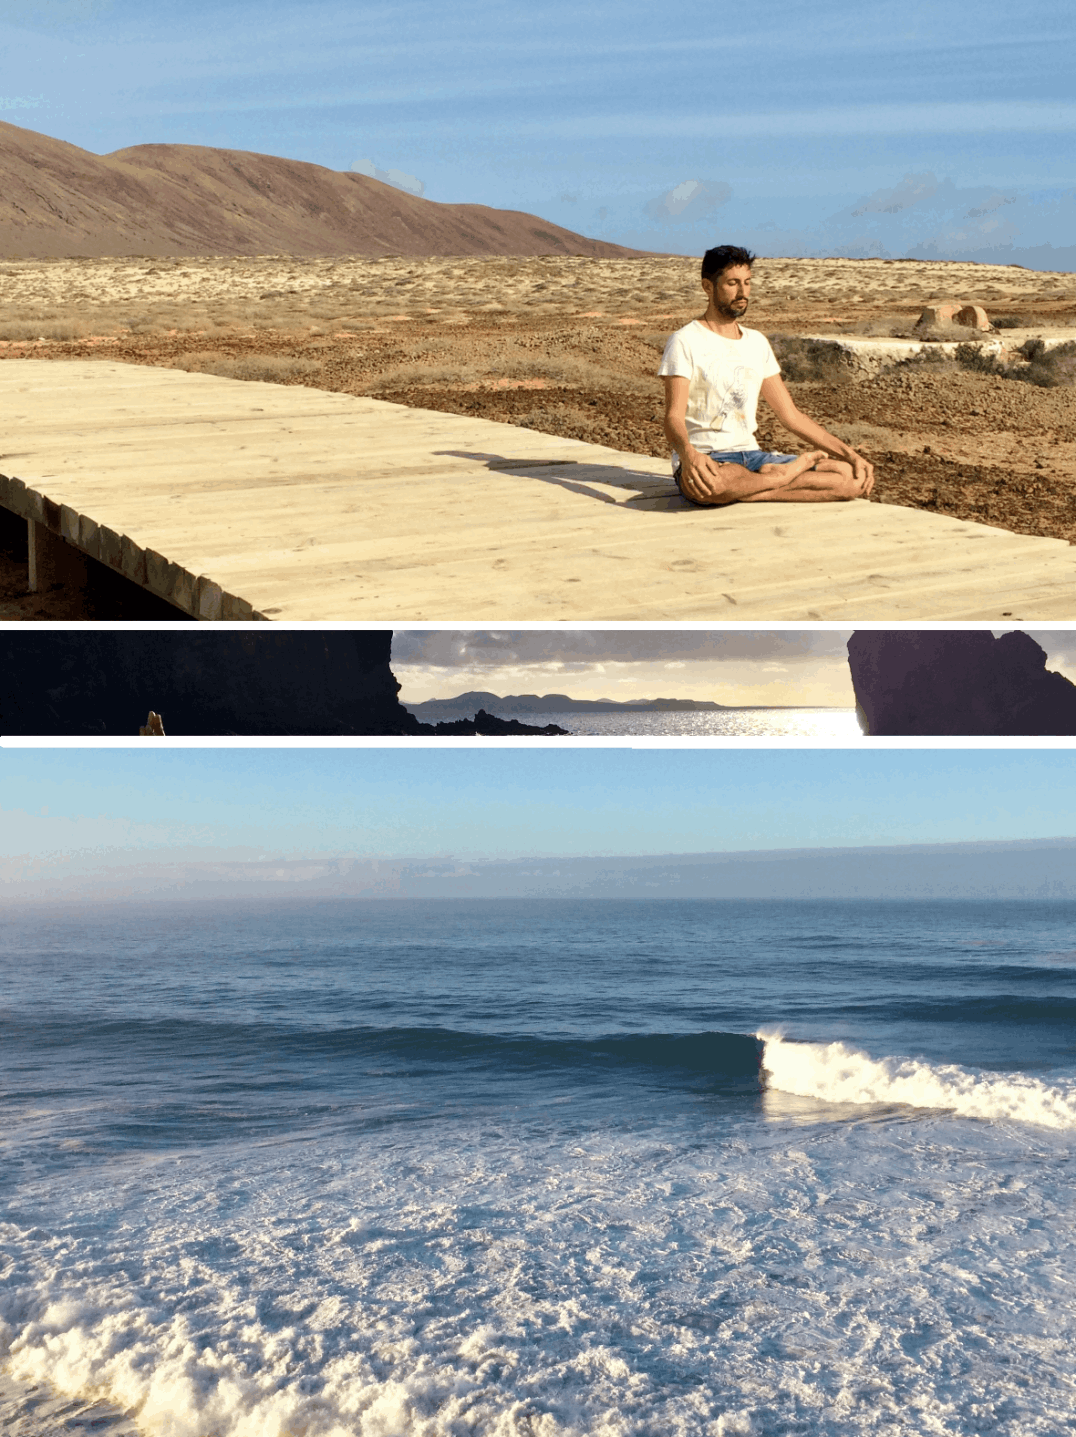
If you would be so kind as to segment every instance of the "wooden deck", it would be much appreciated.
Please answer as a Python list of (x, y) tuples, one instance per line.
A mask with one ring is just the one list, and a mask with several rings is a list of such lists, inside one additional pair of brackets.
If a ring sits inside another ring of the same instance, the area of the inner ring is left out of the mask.
[(877, 504), (747, 505), (701, 511), (678, 498), (666, 462), (499, 424), (316, 390), (238, 381), (110, 362), (10, 360), (0, 363), (0, 504), (28, 518), (41, 565), (58, 536), (200, 619), (403, 621), (848, 621), (1073, 620), (1076, 616), (1076, 549), (1060, 540), (1029, 537), (911, 509)]

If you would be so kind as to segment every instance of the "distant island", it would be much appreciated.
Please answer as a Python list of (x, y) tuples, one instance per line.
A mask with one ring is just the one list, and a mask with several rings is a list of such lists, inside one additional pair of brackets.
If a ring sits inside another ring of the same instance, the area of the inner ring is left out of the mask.
[(499, 696), (489, 691), (469, 691), (451, 698), (427, 700), (419, 703), (402, 702), (408, 710), (421, 719), (427, 713), (457, 713), (462, 716), (472, 716), (478, 708), (499, 715), (560, 713), (741, 712), (776, 709), (832, 709), (840, 711), (842, 706), (810, 705), (726, 705), (711, 701), (661, 697), (647, 700), (575, 699), (563, 694), (530, 694)]

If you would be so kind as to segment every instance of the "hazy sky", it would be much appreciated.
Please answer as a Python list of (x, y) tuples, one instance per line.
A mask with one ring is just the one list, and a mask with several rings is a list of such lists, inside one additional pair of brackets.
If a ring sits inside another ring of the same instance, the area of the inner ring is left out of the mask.
[(179, 750), (0, 750), (0, 898), (35, 883), (62, 895), (64, 874), (142, 865), (350, 855), (374, 857), (453, 855), (462, 858), (679, 853), (1055, 837), (1076, 834), (1076, 753), (1071, 751), (929, 750), (501, 750)]
[[(682, 631), (589, 629), (585, 631), (491, 630), (393, 631), (392, 664), (405, 704), (450, 697), (469, 690), (487, 690), (503, 696), (522, 693), (566, 693), (569, 697), (627, 699), (665, 697), (704, 699), (728, 704), (821, 705), (853, 706), (855, 702), (848, 669), (846, 645), (851, 630)], [(1076, 631), (1030, 631), (1047, 653), (1047, 665), (1076, 680)]]
[(429, 198), (525, 209), (582, 231), (650, 248), (690, 254), (733, 234), (771, 254), (922, 245), (968, 251), (999, 244), (1072, 246), (1076, 200), (1076, 10), (1058, 0), (1027, 0), (1017, 8), (997, 0), (888, 0), (852, 7), (847, 0), (764, 0), (731, 13), (699, 2), (664, 11), (640, 0), (536, 0), (528, 5), (442, 0), (291, 0), (174, 0), (168, 7), (131, 0), (0, 0), (0, 117), (101, 152), (144, 142), (181, 142), (259, 150), (345, 169), (357, 163), (416, 176)]

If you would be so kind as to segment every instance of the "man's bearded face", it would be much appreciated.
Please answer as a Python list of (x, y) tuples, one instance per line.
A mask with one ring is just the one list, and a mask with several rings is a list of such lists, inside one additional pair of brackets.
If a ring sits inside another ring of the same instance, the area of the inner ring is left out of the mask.
[(737, 320), (745, 314), (749, 303), (751, 283), (751, 271), (749, 266), (742, 265), (731, 267), (723, 271), (712, 283), (713, 302), (715, 310), (726, 320)]

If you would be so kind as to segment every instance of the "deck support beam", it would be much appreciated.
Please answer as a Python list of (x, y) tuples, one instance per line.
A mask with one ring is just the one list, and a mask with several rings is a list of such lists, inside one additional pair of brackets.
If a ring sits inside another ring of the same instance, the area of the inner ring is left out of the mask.
[(28, 518), (29, 586), (30, 593), (44, 592), (58, 585), (79, 589), (84, 589), (88, 581), (88, 561), (85, 555), (51, 531), (44, 524)]

